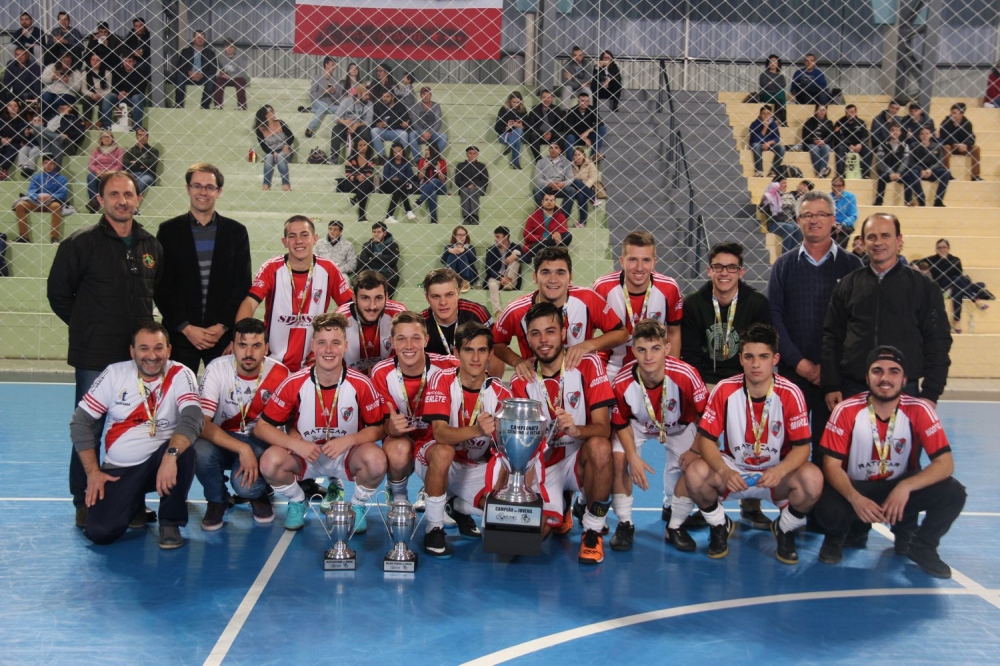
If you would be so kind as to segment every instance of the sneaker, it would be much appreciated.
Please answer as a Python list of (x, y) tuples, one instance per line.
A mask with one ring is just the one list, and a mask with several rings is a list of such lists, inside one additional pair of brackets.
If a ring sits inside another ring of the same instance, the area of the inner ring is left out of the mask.
[(367, 530), (367, 509), (363, 505), (352, 503), (352, 508), (355, 514), (355, 521), (354, 534), (364, 534)]
[(314, 135), (314, 131), (310, 129), (307, 128), (304, 133), (306, 138), (312, 138)]
[(592, 530), (586, 530), (583, 535), (579, 552), (578, 561), (583, 564), (598, 564), (602, 562), (604, 558), (603, 547), (603, 539), (601, 535)]
[(417, 218), (416, 214), (412, 211), (407, 211), (405, 217), (407, 220), (412, 221), (417, 219)]
[(820, 563), (832, 565), (839, 564), (843, 558), (842, 546), (843, 542), (843, 538), (835, 535), (825, 535), (825, 537), (820, 550), (818, 559)]
[(894, 551), (896, 555), (907, 556), (911, 548), (914, 536), (913, 532), (901, 530), (893, 530), (895, 538), (894, 541)]
[(324, 487), (318, 484), (315, 479), (305, 479), (297, 483), (305, 494), (307, 499), (309, 499), (317, 495), (321, 497), (327, 493), (327, 488)]
[(229, 506), (227, 503), (218, 503), (209, 501), (206, 511), (200, 525), (204, 531), (214, 531), (223, 527), (224, 521), (224, 516)]
[(383, 221), (387, 224), (395, 224), (399, 222), (392, 216), (387, 216)]
[(77, 506), (75, 512), (75, 523), (76, 527), (83, 529), (86, 525), (86, 522), (88, 510), (86, 506)]
[(624, 522), (619, 522), (616, 528), (615, 532), (610, 541), (611, 548), (616, 551), (623, 552), (631, 550), (633, 545), (635, 528), (631, 522), (626, 521)]
[(290, 502), (289, 501), (287, 506), (284, 526), (285, 530), (294, 531), (301, 530), (304, 525), (304, 520), (306, 508), (305, 501)]
[(159, 530), (159, 547), (162, 549), (176, 549), (184, 546), (184, 540), (180, 532), (179, 526), (169, 525), (160, 525)]
[[(581, 501), (579, 495), (573, 503), (572, 509), (572, 513), (582, 527), (583, 523), (583, 518), (586, 511), (586, 503)], [(494, 318), (498, 320), (498, 317)]]
[(144, 504), (139, 504), (132, 516), (129, 523), (129, 528), (134, 529), (142, 529), (147, 527), (148, 522), (146, 512), (146, 508)]
[(663, 505), (661, 511), (661, 520), (668, 523), (672, 515), (672, 506), (668, 505)]
[(977, 175), (973, 175), (971, 178), (972, 183), (973, 182), (982, 182), (983, 178)]
[(859, 549), (867, 546), (871, 525), (865, 523), (855, 522), (845, 537), (842, 545), (847, 548), (854, 548)]
[(935, 548), (920, 544), (912, 543), (908, 549), (906, 556), (912, 561), (925, 573), (933, 577), (945, 579), (951, 578), (952, 574), (951, 568), (941, 560)]
[(345, 500), (345, 494), (343, 482), (339, 479), (335, 477), (331, 477), (327, 490), (320, 504), (320, 508), (323, 513), (328, 512), (334, 503)]
[(454, 520), (462, 537), (469, 539), (478, 539), (482, 538), (482, 533), (471, 515), (460, 512), (454, 508), (455, 497), (449, 499), (445, 506), (445, 513)]
[(253, 519), (257, 524), (267, 524), (274, 521), (274, 514), (273, 507), (266, 493), (260, 497), (255, 499), (251, 499), (250, 503)]
[(665, 541), (673, 545), (678, 551), (685, 552), (694, 552), (696, 549), (696, 544), (685, 529), (683, 527), (674, 529), (668, 527), (665, 532)]
[(781, 529), (776, 519), (771, 524), (771, 531), (774, 535), (776, 539), (776, 558), (781, 562), (785, 564), (793, 565), (798, 563), (798, 556), (796, 548), (794, 531), (786, 532)]
[(573, 515), (572, 508), (568, 508), (564, 511), (563, 520), (559, 523), (552, 525), (550, 530), (552, 534), (560, 536), (568, 534), (573, 529)]
[(748, 522), (753, 529), (760, 530), (766, 530), (770, 529), (771, 521), (761, 510), (760, 500), (754, 499), (745, 499), (740, 501), (740, 517)]
[(710, 537), (708, 551), (708, 557), (715, 559), (720, 559), (728, 556), (728, 539), (734, 531), (735, 523), (727, 515), (723, 524), (716, 526), (714, 525), (710, 526)]
[(440, 527), (436, 527), (425, 533), (424, 539), (423, 551), (430, 556), (439, 559), (450, 559), (453, 554), (453, 549), (447, 540), (444, 530)]
[(412, 505), (414, 510), (419, 513), (423, 513), (426, 508), (426, 493), (424, 487), (421, 487), (417, 494), (417, 499)]

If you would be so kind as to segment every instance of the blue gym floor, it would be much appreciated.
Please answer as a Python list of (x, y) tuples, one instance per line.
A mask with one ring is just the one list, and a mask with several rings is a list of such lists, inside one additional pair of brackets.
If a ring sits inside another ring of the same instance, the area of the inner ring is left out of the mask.
[[(857, 663), (872, 659), (902, 663), (994, 663), (1000, 649), (1000, 486), (995, 481), (996, 458), (988, 433), (1000, 433), (1000, 412), (994, 403), (941, 403), (940, 412), (956, 457), (956, 476), (970, 490), (966, 511), (943, 541), (940, 553), (956, 572), (953, 581), (937, 581), (894, 554), (885, 530), (873, 532), (866, 550), (847, 550), (842, 566), (825, 566), (816, 562), (821, 536), (806, 533), (799, 538), (800, 565), (788, 567), (775, 560), (773, 536), (740, 526), (731, 540), (729, 558), (716, 562), (704, 555), (706, 531), (693, 532), (700, 552), (682, 555), (663, 542), (658, 473), (649, 492), (636, 494), (636, 547), (626, 554), (607, 550), (604, 564), (586, 567), (576, 562), (581, 530), (545, 542), (541, 557), (502, 561), (454, 534), (455, 558), (440, 562), (422, 555), (416, 575), (389, 577), (380, 568), (390, 542), (376, 514), (369, 514), (369, 533), (351, 540), (359, 558), (355, 573), (324, 573), (320, 560), (329, 540), (312, 513), (301, 533), (282, 530), (283, 506), (271, 526), (254, 526), (246, 504), (229, 511), (224, 529), (207, 534), (198, 527), (205, 505), (197, 480), (189, 496), (192, 508), (184, 549), (160, 551), (155, 528), (131, 532), (113, 546), (93, 547), (73, 525), (73, 507), (67, 495), (68, 429), (74, 389), (70, 385), (0, 384), (0, 581), (0, 664), (123, 664), (488, 664), (506, 662), (520, 664)], [(663, 451), (651, 446), (644, 452), (658, 472), (662, 471)], [(411, 500), (420, 484), (412, 480)]]

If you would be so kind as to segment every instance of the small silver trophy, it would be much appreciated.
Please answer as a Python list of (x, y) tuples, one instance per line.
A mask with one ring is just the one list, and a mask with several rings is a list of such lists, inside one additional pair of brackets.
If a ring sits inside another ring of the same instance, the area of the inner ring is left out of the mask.
[(324, 571), (354, 571), (356, 567), (356, 554), (347, 544), (348, 540), (353, 536), (355, 527), (355, 514), (351, 503), (344, 501), (333, 502), (322, 524), (333, 542), (333, 546), (325, 552), (323, 563)]
[(382, 514), (381, 504), (378, 505), (378, 509), (393, 544), (392, 548), (385, 556), (383, 562), (383, 571), (398, 573), (415, 573), (418, 562), (418, 555), (409, 548), (408, 543), (413, 537), (419, 524), (416, 517), (416, 513), (411, 504), (404, 497), (390, 501), (388, 515)]

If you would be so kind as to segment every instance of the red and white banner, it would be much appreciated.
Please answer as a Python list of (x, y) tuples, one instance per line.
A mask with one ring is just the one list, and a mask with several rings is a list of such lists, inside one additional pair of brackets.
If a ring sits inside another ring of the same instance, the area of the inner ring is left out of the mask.
[(502, 0), (296, 0), (296, 28), (294, 50), (299, 53), (345, 57), (402, 60), (483, 60), (499, 58), (502, 20)]

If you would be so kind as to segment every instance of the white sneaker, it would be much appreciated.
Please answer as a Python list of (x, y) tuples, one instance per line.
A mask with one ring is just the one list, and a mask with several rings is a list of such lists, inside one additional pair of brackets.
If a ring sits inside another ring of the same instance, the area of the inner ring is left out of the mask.
[(598, 208), (603, 205), (604, 201), (604, 200), (600, 199), (596, 199), (593, 204), (594, 209)]
[(407, 211), (405, 216), (408, 221), (416, 220), (417, 217), (413, 211)]
[(387, 224), (395, 224), (398, 222), (395, 218), (391, 216), (387, 216), (384, 221)]

